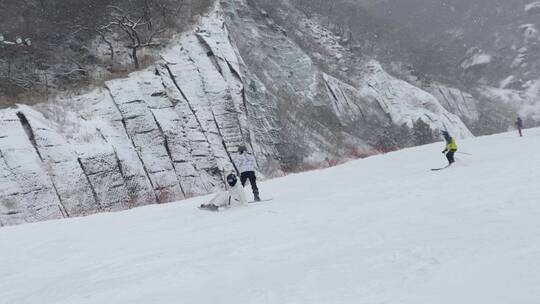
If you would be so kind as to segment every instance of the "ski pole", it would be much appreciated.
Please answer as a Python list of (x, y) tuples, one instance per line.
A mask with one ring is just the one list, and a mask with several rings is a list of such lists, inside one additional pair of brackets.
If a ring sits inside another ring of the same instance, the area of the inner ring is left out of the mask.
[(472, 154), (464, 152), (459, 152), (459, 151), (456, 153), (461, 154), (472, 156)]

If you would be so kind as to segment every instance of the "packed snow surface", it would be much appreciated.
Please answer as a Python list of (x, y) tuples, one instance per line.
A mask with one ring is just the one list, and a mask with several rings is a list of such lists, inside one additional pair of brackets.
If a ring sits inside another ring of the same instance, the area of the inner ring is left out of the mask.
[(525, 130), (525, 138), (520, 138), (514, 133), (459, 141), (460, 150), (473, 155), (458, 154), (458, 164), (446, 170), (431, 173), (430, 168), (443, 166), (442, 143), (415, 148), (353, 162), (330, 169), (289, 176), (260, 184), (263, 197), (273, 197), (273, 201), (216, 213), (198, 210), (196, 206), (210, 198), (202, 197), (175, 204), (150, 206), (125, 212), (95, 215), (90, 217), (38, 223), (0, 229), (0, 303), (130, 303), (409, 303), (420, 304), (491, 303), (540, 303), (540, 297), (540, 153), (540, 129)]

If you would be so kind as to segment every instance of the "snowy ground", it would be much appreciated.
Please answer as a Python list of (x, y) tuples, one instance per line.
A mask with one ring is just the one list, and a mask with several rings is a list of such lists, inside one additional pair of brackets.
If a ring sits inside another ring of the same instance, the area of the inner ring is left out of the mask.
[(540, 303), (540, 129), (526, 131), (526, 138), (519, 138), (513, 133), (461, 141), (461, 148), (474, 156), (460, 155), (456, 166), (448, 170), (431, 173), (430, 168), (444, 165), (441, 143), (357, 161), (335, 168), (276, 179), (261, 185), (263, 196), (272, 196), (275, 201), (219, 213), (199, 211), (194, 207), (208, 198), (199, 198), (176, 204), (152, 206), (129, 211), (68, 220), (40, 223), (0, 229), (0, 303), (236, 303), (415, 303), (437, 304), (474, 303)]

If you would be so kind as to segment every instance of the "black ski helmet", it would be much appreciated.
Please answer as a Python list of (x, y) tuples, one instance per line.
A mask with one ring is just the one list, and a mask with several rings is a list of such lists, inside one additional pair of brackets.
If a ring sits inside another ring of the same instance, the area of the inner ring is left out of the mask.
[(228, 175), (226, 179), (227, 179), (227, 182), (229, 186), (233, 187), (237, 184), (238, 180), (237, 176), (233, 173), (232, 173)]
[(445, 130), (446, 131), (442, 131), (442, 134), (447, 143), (450, 143), (452, 138), (449, 133), (449, 132)]
[(247, 151), (247, 147), (243, 145), (242, 145), (238, 147), (238, 152), (241, 154)]

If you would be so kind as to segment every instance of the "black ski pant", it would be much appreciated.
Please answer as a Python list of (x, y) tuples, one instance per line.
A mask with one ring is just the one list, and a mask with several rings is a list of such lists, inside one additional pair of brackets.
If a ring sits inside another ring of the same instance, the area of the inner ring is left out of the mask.
[(453, 164), (455, 161), (455, 160), (454, 156), (457, 150), (449, 150), (447, 154), (446, 155), (447, 158), (449, 162), (449, 164)]
[(259, 192), (256, 181), (256, 176), (255, 172), (251, 171), (247, 171), (249, 172), (243, 172), (240, 177), (242, 186), (245, 187), (245, 185), (248, 179), (249, 179), (254, 196), (257, 198), (259, 197)]

